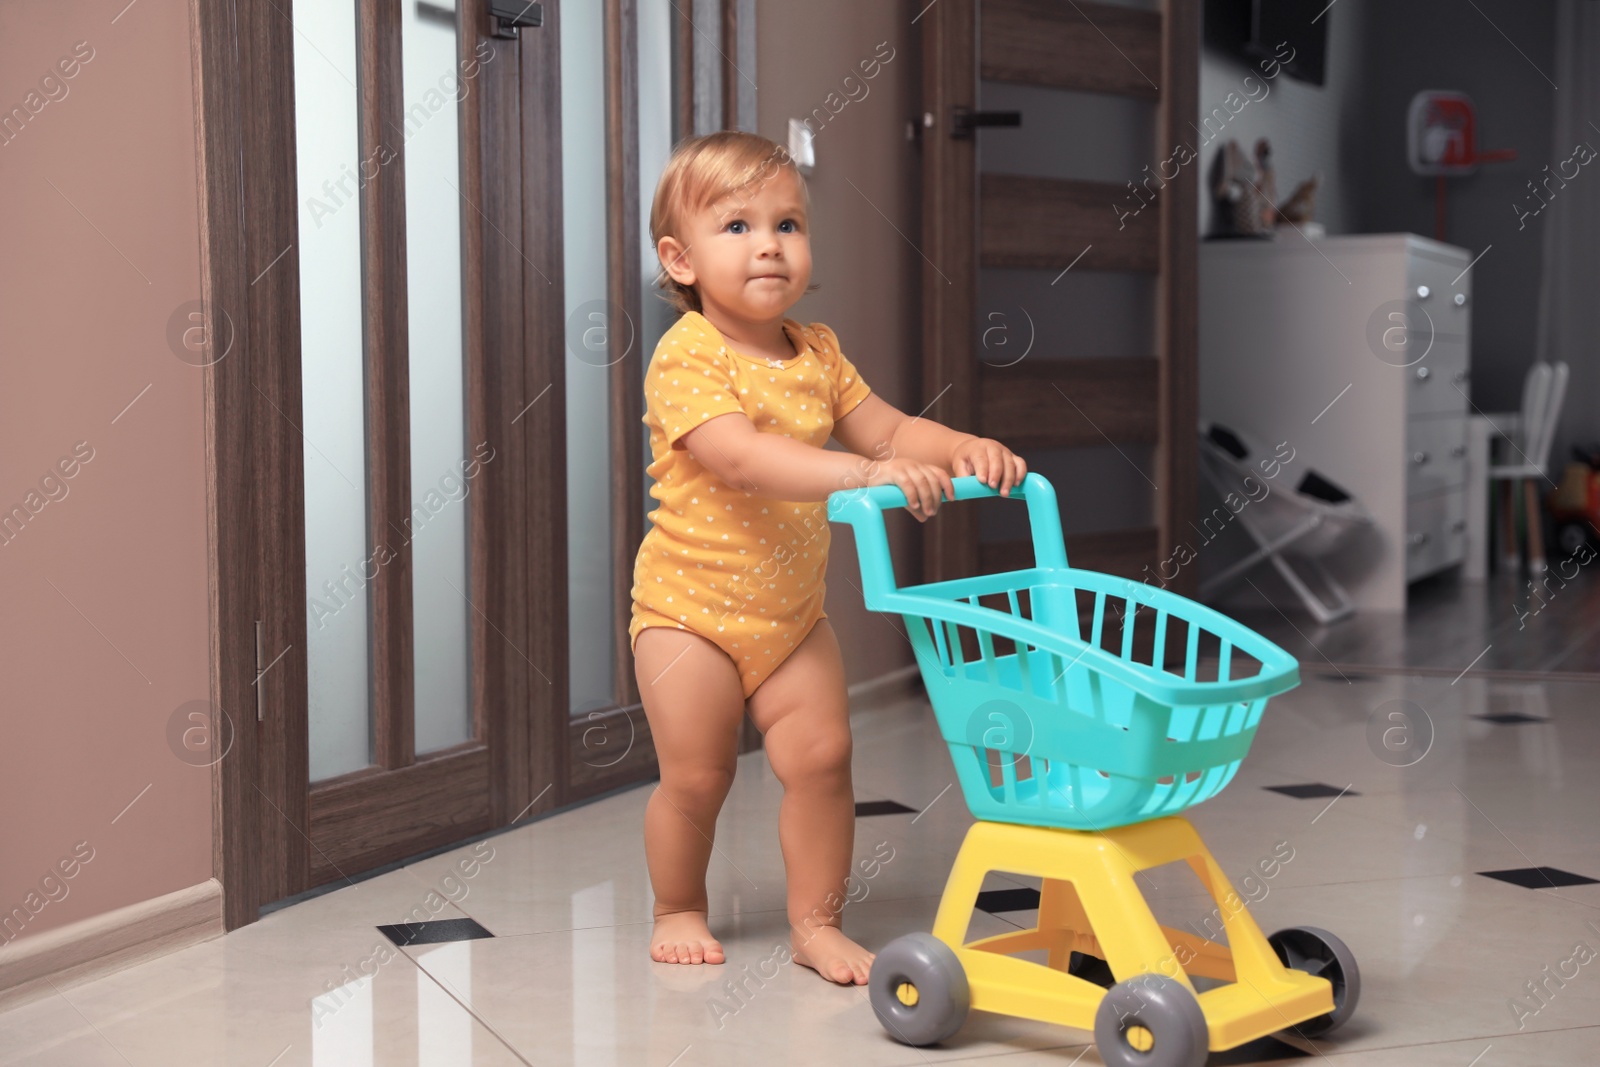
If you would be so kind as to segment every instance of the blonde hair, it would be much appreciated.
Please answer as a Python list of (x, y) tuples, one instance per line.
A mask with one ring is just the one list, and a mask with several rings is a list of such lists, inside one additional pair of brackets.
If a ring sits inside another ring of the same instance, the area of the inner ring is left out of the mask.
[[(810, 206), (809, 189), (793, 158), (784, 147), (764, 137), (743, 131), (723, 130), (685, 140), (676, 146), (662, 173), (653, 198), (650, 220), (652, 248), (658, 248), (663, 236), (680, 237), (680, 227), (686, 215), (699, 210), (730, 194), (761, 184), (785, 168), (796, 178), (808, 213)], [(654, 281), (663, 298), (680, 313), (703, 310), (696, 286), (680, 284), (661, 266)], [(807, 292), (821, 288), (813, 283)]]

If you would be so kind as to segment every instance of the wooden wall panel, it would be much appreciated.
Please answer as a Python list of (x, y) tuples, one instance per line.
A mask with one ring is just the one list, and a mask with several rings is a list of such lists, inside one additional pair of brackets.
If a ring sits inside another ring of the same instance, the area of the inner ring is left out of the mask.
[(471, 744), (429, 756), (397, 770), (368, 769), (320, 783), (310, 792), (310, 837), (318, 844), (312, 853), (310, 886), (319, 885), (457, 841), (490, 828), (489, 755), (485, 746)]
[(1159, 96), (1162, 73), (1162, 14), (1088, 0), (982, 0), (980, 74), (985, 78), (1076, 90), (1109, 92), (1152, 100)]
[(519, 588), (527, 643), (515, 651), (538, 672), (530, 681), (526, 705), (513, 711), (529, 720), (527, 761), (530, 771), (531, 808), (511, 813), (515, 820), (560, 807), (570, 774), (566, 744), (570, 702), (568, 678), (569, 603), (567, 513), (566, 367), (567, 362), (561, 106), (561, 5), (546, 3), (544, 27), (524, 32), (516, 55), (520, 77), (521, 163), (520, 222), (504, 231), (514, 235), (527, 264), (520, 272), (521, 290), (511, 298), (524, 316), (517, 359), (523, 384), (522, 405), (529, 405), (515, 422), (517, 448), (526, 460), (516, 492), (526, 522), (515, 552), (526, 568), (527, 585)]
[(981, 372), (981, 435), (1002, 439), (1011, 447), (1099, 446), (1108, 442), (1155, 442), (1159, 435), (1158, 409), (1149, 401), (1159, 384), (1160, 367), (1157, 359), (1134, 357), (1054, 360), (1025, 360), (1014, 366), (1002, 368), (984, 365)]
[(640, 702), (628, 639), (634, 563), (645, 518), (639, 491), (645, 477), (640, 445), (644, 372), (647, 361), (639, 333), (643, 322), (641, 248), (640, 202), (638, 77), (635, 0), (606, 0), (606, 173), (608, 216), (607, 277), (611, 468), (616, 474), (610, 484), (612, 527), (612, 586), (610, 591), (615, 645), (613, 699), (624, 705)]
[[(368, 515), (368, 552), (385, 561), (371, 581), (371, 695), (376, 763), (391, 769), (414, 761), (414, 630), (412, 610), (411, 473), (409, 390), (409, 339), (404, 141), (394, 135), (404, 111), (401, 57), (402, 14), (399, 0), (358, 0), (357, 66), (359, 89), (358, 119), (361, 160), (379, 158), (386, 146), (394, 155), (360, 186), (363, 338), (365, 364)], [(379, 553), (379, 546), (387, 546), (388, 559)]]
[[(1139, 581), (1151, 580), (1160, 532), (1152, 526), (1065, 536), (1064, 540), (1069, 567), (1110, 573)], [(1033, 545), (1027, 538), (983, 543), (980, 547), (979, 574), (1030, 568), (1035, 565)]]
[(520, 475), (528, 466), (521, 429), (529, 394), (523, 357), (522, 254), (504, 235), (518, 232), (524, 180), (519, 168), (504, 166), (505, 157), (522, 158), (521, 146), (518, 50), (547, 45), (544, 28), (523, 30), (522, 43), (479, 36), (469, 29), (487, 23), (485, 0), (463, 0), (460, 60), (470, 63), (483, 42), (494, 50), (478, 66), (474, 88), (463, 98), (461, 114), (462, 190), (481, 190), (481, 199), (462, 203), (463, 318), (469, 430), (468, 454), (484, 441), (493, 449), (468, 497), (469, 626), (475, 734), (489, 745), (492, 819), (499, 826), (526, 812), (533, 797), (528, 765), (530, 748), (529, 685), (542, 682), (517, 650), (528, 647), (528, 601), (533, 585), (521, 532), (527, 529), (527, 499)]
[(1157, 272), (1162, 266), (1162, 234), (1158, 206), (1165, 194), (1138, 211), (1129, 206), (1127, 188), (1109, 183), (991, 174), (983, 174), (980, 181), (980, 254), (983, 267), (1065, 268), (1076, 260), (1076, 269)]

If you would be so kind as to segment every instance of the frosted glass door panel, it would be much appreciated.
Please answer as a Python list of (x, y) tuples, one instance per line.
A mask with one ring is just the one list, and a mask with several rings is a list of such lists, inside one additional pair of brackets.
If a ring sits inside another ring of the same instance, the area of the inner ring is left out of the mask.
[(568, 511), (568, 641), (572, 716), (613, 704), (613, 572), (610, 495), (611, 475), (608, 408), (611, 330), (627, 330), (632, 337), (637, 326), (608, 305), (606, 277), (605, 63), (602, 32), (604, 4), (563, 4), (561, 11), (561, 98), (566, 326), (566, 423)]
[(373, 763), (369, 670), (369, 601), (367, 585), (376, 572), (367, 537), (365, 444), (356, 72), (356, 17), (354, 0), (294, 0), (293, 17), (296, 27), (294, 58), (301, 323), (306, 556), (309, 773), (312, 781), (363, 768)]
[(468, 474), (481, 472), (479, 457), (469, 457), (465, 432), (465, 388), (462, 321), (461, 214), (458, 102), (473, 87), (458, 64), (456, 23), (452, 0), (430, 0), (429, 4), (402, 4), (402, 65), (406, 219), (411, 459), (411, 513), (405, 534), (412, 552), (415, 714), (415, 745), (419, 755), (471, 739), (466, 498), (472, 486)]
[[(657, 180), (667, 164), (673, 146), (672, 135), (671, 41), (674, 0), (638, 0), (639, 86), (639, 221), (642, 294), (642, 319), (637, 350), (641, 378), (638, 387), (643, 388), (642, 376), (657, 343), (679, 313), (663, 300), (654, 281), (661, 267), (650, 238), (649, 220)], [(641, 540), (652, 524), (647, 516), (659, 503), (650, 495), (651, 479), (646, 475), (641, 481), (643, 523), (637, 534)], [(636, 428), (642, 465), (648, 467), (651, 461), (648, 432), (642, 423)]]

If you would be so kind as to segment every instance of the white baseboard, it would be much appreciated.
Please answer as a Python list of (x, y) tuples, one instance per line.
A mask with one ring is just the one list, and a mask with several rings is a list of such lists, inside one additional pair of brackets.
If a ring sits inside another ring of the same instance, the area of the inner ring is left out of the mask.
[(203, 883), (0, 945), (0, 1008), (6, 1008), (50, 994), (57, 988), (79, 984), (224, 934), (222, 886), (214, 877)]
[(924, 695), (926, 691), (918, 665), (914, 663), (885, 673), (848, 687), (847, 696), (851, 706), (865, 708), (897, 703)]

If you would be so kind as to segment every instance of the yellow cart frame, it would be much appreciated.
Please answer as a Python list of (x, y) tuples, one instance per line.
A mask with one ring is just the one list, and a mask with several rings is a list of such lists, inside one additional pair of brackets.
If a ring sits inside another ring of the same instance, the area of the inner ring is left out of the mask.
[[(1095, 1015), (1108, 990), (1067, 970), (1073, 950), (1105, 959), (1118, 981), (1146, 974), (1164, 975), (1194, 992), (1206, 1018), (1210, 1051), (1223, 1051), (1335, 1010), (1331, 981), (1285, 967), (1190, 823), (1179, 815), (1096, 833), (983, 821), (970, 827), (949, 876), (932, 933), (954, 951), (967, 975), (971, 1008), (1094, 1031)], [(1178, 860), (1186, 861), (1219, 907), (1228, 945), (1157, 923), (1133, 875)], [(990, 870), (1042, 878), (1038, 925), (1034, 929), (964, 941), (983, 880)], [(1229, 984), (1196, 993), (1189, 975), (1219, 979)], [(1048, 951), (1048, 965), (1039, 965), (1010, 954), (1041, 949)]]

